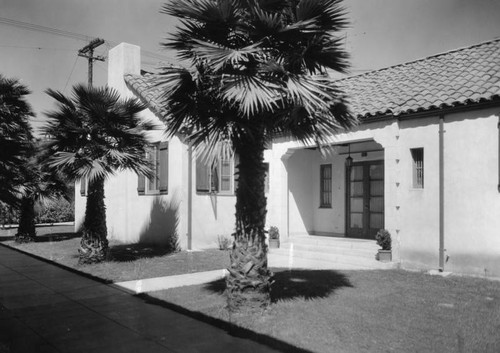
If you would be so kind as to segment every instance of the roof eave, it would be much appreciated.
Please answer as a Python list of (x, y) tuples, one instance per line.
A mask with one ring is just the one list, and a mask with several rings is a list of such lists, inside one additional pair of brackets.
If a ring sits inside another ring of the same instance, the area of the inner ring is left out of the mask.
[(399, 120), (414, 119), (434, 116), (445, 115), (467, 111), (500, 107), (500, 96), (496, 96), (489, 100), (482, 100), (478, 102), (470, 103), (461, 103), (453, 106), (433, 107), (423, 110), (402, 112), (398, 114), (388, 113), (373, 115), (368, 115), (359, 117), (361, 124), (367, 124), (375, 122), (391, 120)]

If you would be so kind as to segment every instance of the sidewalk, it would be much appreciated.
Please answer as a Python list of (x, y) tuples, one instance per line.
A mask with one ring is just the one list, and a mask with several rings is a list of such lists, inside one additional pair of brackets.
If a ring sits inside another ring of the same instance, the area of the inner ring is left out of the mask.
[[(243, 330), (235, 330), (239, 337), (233, 336), (226, 330), (196, 319), (196, 315), (186, 315), (144, 298), (133, 296), (117, 288), (85, 277), (52, 264), (37, 259), (4, 246), (0, 245), (0, 353), (25, 352), (139, 352), (265, 352), (294, 351), (296, 348), (266, 336), (262, 338), (252, 333), (242, 334)], [(277, 350), (257, 341), (265, 341), (282, 350)], [(253, 335), (253, 339), (245, 338)]]

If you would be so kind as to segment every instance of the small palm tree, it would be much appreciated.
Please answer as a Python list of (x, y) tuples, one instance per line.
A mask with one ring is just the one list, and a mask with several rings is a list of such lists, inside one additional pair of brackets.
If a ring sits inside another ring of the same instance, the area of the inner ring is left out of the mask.
[(23, 176), (26, 175), (26, 161), (32, 153), (33, 147), (33, 134), (29, 121), (34, 115), (31, 108), (26, 99), (30, 91), (16, 79), (8, 79), (0, 74), (0, 202), (13, 206), (18, 206), (20, 197), (19, 188), (24, 182)]
[(181, 23), (176, 32), (163, 46), (177, 51), (179, 58), (190, 63), (190, 68), (174, 67), (163, 68), (161, 85), (164, 91), (165, 106), (169, 113), (166, 119), (169, 133), (173, 135), (188, 130), (193, 145), (207, 144), (209, 150), (215, 151), (220, 143), (227, 143), (240, 157), (236, 207), (236, 222), (229, 274), (226, 283), (229, 309), (236, 310), (243, 307), (250, 310), (267, 306), (270, 301), (271, 274), (267, 267), (267, 250), (264, 230), (266, 214), (264, 151), (266, 144), (275, 136), (289, 136), (307, 143), (317, 143), (320, 147), (336, 131), (352, 127), (356, 122), (344, 103), (342, 94), (328, 75), (328, 70), (345, 72), (349, 64), (341, 41), (333, 34), (346, 26), (345, 14), (338, 0), (172, 0), (162, 8), (162, 12), (178, 18)]
[(106, 258), (108, 248), (104, 191), (105, 180), (119, 170), (130, 169), (141, 175), (151, 176), (151, 167), (145, 158), (147, 142), (146, 133), (156, 127), (152, 122), (142, 120), (138, 114), (146, 107), (134, 99), (121, 99), (117, 91), (110, 88), (97, 88), (78, 85), (73, 88), (72, 97), (68, 97), (57, 91), (47, 90), (47, 94), (57, 101), (58, 109), (47, 114), (49, 121), (42, 131), (46, 134), (45, 151), (51, 156), (45, 161), (48, 168), (64, 175), (68, 181), (88, 180), (88, 192), (86, 204), (85, 218), (83, 223), (81, 244), (79, 250), (81, 263), (100, 262)]

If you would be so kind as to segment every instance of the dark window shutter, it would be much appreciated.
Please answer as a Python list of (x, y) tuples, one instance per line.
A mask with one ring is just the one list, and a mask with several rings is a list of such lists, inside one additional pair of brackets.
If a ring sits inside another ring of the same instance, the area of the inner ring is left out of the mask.
[(265, 193), (269, 193), (270, 188), (269, 175), (269, 163), (264, 163), (265, 173), (265, 183), (264, 187)]
[(159, 173), (159, 188), (160, 192), (164, 192), (162, 193), (168, 192), (168, 142), (163, 142), (160, 144), (159, 161), (160, 170)]
[(233, 192), (236, 193), (238, 187), (239, 175), (239, 154), (235, 153), (234, 156), (234, 188)]
[(200, 158), (198, 157), (196, 160), (196, 190), (200, 192), (209, 192), (210, 190), (210, 171), (208, 166), (206, 162)]
[(80, 184), (80, 192), (81, 196), (86, 196), (87, 192), (86, 187), (87, 189), (87, 177), (86, 179), (85, 177), (81, 179)]
[(159, 154), (158, 147), (157, 145), (153, 145), (148, 148), (148, 151), (146, 155), (149, 163), (153, 170), (153, 177), (149, 178), (147, 178), (148, 185), (148, 190), (149, 192), (153, 192), (158, 190), (158, 174), (159, 170), (158, 161), (159, 163), (158, 154)]
[(218, 192), (219, 190), (219, 160), (217, 159), (213, 162), (211, 170), (211, 190), (209, 191)]
[(138, 183), (137, 190), (139, 195), (144, 195), (145, 193), (145, 187), (146, 179), (144, 175), (140, 175), (139, 173), (138, 178)]

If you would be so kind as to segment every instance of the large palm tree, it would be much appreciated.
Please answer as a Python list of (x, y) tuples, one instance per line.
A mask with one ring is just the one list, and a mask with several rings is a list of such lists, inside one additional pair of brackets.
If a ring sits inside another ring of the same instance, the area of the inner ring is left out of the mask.
[(307, 143), (324, 144), (335, 131), (351, 127), (356, 122), (346, 107), (342, 94), (328, 74), (328, 70), (345, 72), (348, 65), (342, 42), (333, 35), (347, 25), (345, 15), (339, 0), (172, 0), (163, 6), (161, 11), (180, 20), (178, 29), (163, 45), (178, 52), (178, 56), (188, 67), (166, 67), (162, 70), (165, 105), (170, 113), (166, 119), (169, 134), (174, 134), (188, 131), (191, 142), (195, 145), (205, 144), (209, 150), (217, 150), (216, 146), (222, 142), (229, 144), (240, 157), (236, 209), (236, 221), (226, 293), (230, 310), (264, 308), (270, 301), (270, 290), (272, 275), (267, 267), (267, 249), (265, 242), (266, 201), (264, 188), (265, 174), (263, 159), (265, 146), (275, 135), (289, 136)]
[(108, 249), (105, 206), (104, 201), (104, 181), (118, 170), (130, 169), (142, 175), (151, 176), (151, 168), (145, 157), (147, 142), (147, 132), (156, 127), (154, 123), (142, 120), (138, 114), (146, 107), (134, 99), (121, 99), (117, 91), (110, 88), (97, 88), (78, 85), (73, 88), (72, 96), (68, 97), (57, 91), (47, 90), (48, 95), (55, 99), (58, 105), (57, 110), (47, 113), (49, 120), (43, 131), (47, 137), (45, 149), (50, 155), (46, 162), (49, 168), (63, 174), (69, 181), (87, 180), (88, 184), (85, 217), (82, 230), (82, 237), (79, 251), (81, 263), (99, 262), (105, 259)]
[(33, 150), (33, 133), (29, 121), (34, 115), (26, 97), (30, 92), (27, 87), (15, 79), (8, 79), (0, 74), (0, 202), (13, 206), (19, 205), (19, 188), (24, 182), (24, 177), (26, 170), (26, 162)]

